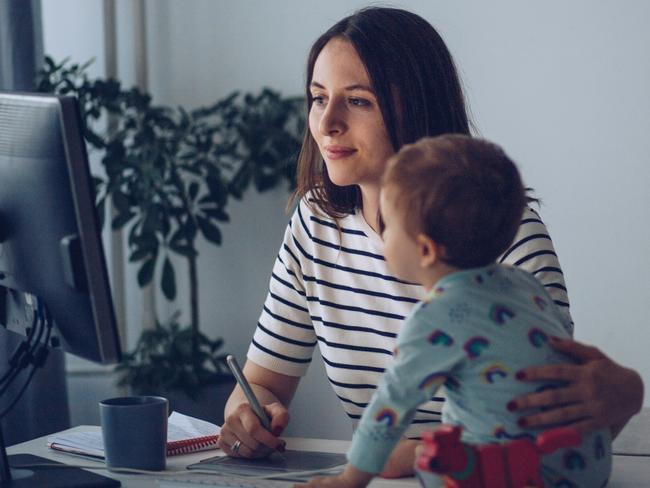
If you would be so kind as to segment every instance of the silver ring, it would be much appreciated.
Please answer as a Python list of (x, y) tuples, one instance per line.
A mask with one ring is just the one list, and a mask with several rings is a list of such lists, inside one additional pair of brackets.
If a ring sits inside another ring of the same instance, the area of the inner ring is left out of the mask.
[(241, 442), (242, 441), (238, 440), (231, 446), (231, 451), (236, 454), (239, 454), (239, 450), (241, 446)]

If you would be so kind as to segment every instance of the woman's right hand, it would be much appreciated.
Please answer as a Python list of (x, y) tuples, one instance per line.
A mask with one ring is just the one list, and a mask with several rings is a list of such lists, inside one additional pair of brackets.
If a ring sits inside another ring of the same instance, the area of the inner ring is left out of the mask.
[(284, 452), (286, 443), (278, 437), (289, 423), (289, 415), (286, 407), (279, 402), (274, 402), (263, 407), (270, 418), (271, 432), (263, 427), (259, 419), (246, 401), (238, 405), (233, 411), (228, 414), (222, 427), (219, 438), (219, 446), (228, 456), (252, 458), (266, 457), (275, 451)]
[(642, 408), (644, 395), (644, 385), (639, 373), (615, 362), (597, 348), (568, 339), (551, 338), (550, 344), (556, 350), (576, 359), (579, 364), (557, 364), (529, 367), (518, 373), (523, 381), (563, 381), (567, 384), (563, 387), (536, 393), (532, 393), (513, 399), (511, 406), (514, 411), (525, 411), (532, 408), (544, 408), (542, 411), (523, 418), (526, 426), (532, 428), (543, 428), (562, 423), (572, 426), (582, 433), (592, 432), (610, 426), (614, 438), (618, 434), (628, 420)]

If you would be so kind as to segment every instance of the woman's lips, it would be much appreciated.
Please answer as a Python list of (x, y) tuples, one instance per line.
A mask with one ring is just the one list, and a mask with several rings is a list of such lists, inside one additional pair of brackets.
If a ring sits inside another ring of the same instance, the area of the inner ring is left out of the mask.
[(327, 158), (331, 160), (343, 159), (348, 157), (355, 153), (356, 149), (348, 147), (340, 146), (326, 146), (325, 151)]

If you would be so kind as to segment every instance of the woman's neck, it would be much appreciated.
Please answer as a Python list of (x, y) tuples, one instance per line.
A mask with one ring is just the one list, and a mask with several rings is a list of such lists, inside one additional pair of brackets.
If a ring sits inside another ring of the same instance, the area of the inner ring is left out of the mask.
[(366, 186), (360, 187), (362, 198), (362, 214), (367, 224), (378, 234), (380, 234), (379, 229), (379, 212), (380, 190), (380, 186)]

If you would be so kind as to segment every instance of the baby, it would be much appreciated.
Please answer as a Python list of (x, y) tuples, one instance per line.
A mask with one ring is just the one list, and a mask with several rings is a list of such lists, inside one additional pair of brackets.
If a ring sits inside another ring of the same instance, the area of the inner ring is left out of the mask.
[[(342, 475), (312, 479), (308, 486), (365, 487), (384, 465), (419, 405), (425, 403), (442, 387), (447, 398), (442, 413), (444, 423), (462, 426), (464, 443), (500, 443), (523, 438), (533, 439), (542, 432), (521, 425), (507, 403), (520, 394), (556, 387), (552, 382), (532, 384), (516, 380), (518, 371), (528, 366), (571, 362), (547, 343), (555, 337), (571, 337), (571, 325), (536, 278), (522, 270), (494, 262), (512, 243), (526, 203), (525, 191), (517, 167), (498, 146), (483, 140), (457, 135), (444, 135), (405, 146), (389, 160), (381, 191), (381, 213), (383, 221), (384, 255), (393, 274), (403, 280), (421, 284), (428, 291), (425, 299), (417, 304), (400, 331), (392, 366), (387, 370), (373, 398), (365, 410), (348, 453), (349, 462)], [(611, 470), (611, 439), (608, 429), (585, 435), (579, 447), (561, 449), (542, 458), (542, 477), (547, 487), (597, 487), (605, 485)]]

